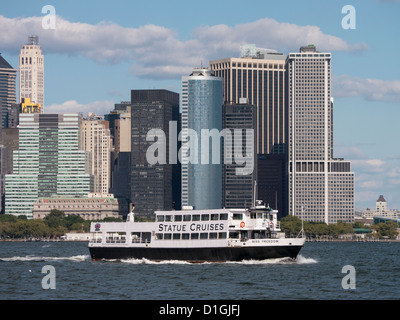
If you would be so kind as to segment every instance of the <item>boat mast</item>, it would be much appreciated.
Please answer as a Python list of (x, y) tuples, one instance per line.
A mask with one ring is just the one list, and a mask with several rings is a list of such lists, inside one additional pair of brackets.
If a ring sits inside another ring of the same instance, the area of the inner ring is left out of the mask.
[(255, 179), (254, 183), (253, 198), (253, 206), (255, 209), (256, 203), (256, 193), (257, 183)]
[(298, 237), (304, 238), (305, 237), (304, 226), (304, 221), (303, 216), (305, 208), (304, 204), (303, 206), (302, 204), (301, 211), (301, 215), (300, 219), (301, 217), (302, 226), (300, 231), (298, 235)]

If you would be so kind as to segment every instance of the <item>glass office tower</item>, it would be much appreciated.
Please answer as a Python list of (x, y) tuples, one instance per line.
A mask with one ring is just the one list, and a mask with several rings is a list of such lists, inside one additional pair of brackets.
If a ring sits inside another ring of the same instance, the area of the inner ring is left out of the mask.
[[(213, 209), (222, 207), (222, 151), (220, 134), (222, 130), (222, 108), (223, 102), (222, 79), (215, 76), (213, 71), (203, 68), (195, 68), (190, 76), (182, 76), (182, 98), (181, 102), (182, 112), (182, 156), (181, 160), (182, 170), (182, 206), (191, 206), (195, 209)], [(214, 139), (210, 138), (214, 134)]]
[(32, 217), (33, 204), (41, 197), (49, 197), (53, 195), (76, 196), (86, 195), (93, 191), (93, 178), (90, 174), (90, 160), (86, 152), (81, 149), (80, 133), (82, 120), (80, 115), (76, 114), (21, 114), (19, 128), (19, 150), (14, 151), (13, 158), (13, 173), (6, 175), (5, 202), (5, 213), (16, 215), (26, 215), (28, 219)]

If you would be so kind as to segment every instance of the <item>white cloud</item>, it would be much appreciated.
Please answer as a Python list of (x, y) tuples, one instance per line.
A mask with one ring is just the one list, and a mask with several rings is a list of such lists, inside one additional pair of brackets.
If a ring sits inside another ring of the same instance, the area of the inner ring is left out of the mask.
[(334, 76), (332, 80), (333, 87), (332, 90), (332, 96), (337, 97), (343, 97), (360, 96), (367, 100), (376, 101), (391, 101), (400, 102), (400, 80), (394, 80), (392, 81), (376, 79), (363, 79), (358, 77), (354, 77), (346, 75), (342, 75), (340, 76)]
[(363, 207), (373, 206), (378, 196), (384, 194), (386, 199), (391, 199), (392, 203), (390, 204), (392, 208), (400, 208), (400, 201), (398, 196), (400, 191), (400, 160), (366, 159), (364, 160), (352, 160), (351, 163), (352, 169), (355, 173), (355, 198), (357, 206), (365, 206)]
[(366, 156), (365, 152), (360, 149), (360, 148), (352, 146), (335, 146), (334, 150), (335, 154), (335, 157), (340, 157), (346, 159), (360, 160), (366, 158)]
[(70, 100), (64, 102), (60, 104), (53, 104), (46, 106), (44, 112), (47, 113), (83, 113), (84, 115), (88, 112), (92, 112), (98, 115), (108, 114), (110, 110), (114, 109), (114, 101), (96, 101), (85, 104), (80, 103), (75, 100)]
[(84, 56), (98, 63), (117, 63), (123, 61), (132, 61), (131, 71), (138, 76), (150, 78), (179, 78), (183, 75), (188, 74), (194, 66), (199, 66), (202, 60), (206, 65), (209, 60), (237, 55), (241, 45), (248, 43), (255, 43), (260, 47), (291, 51), (297, 51), (300, 46), (314, 43), (320, 51), (358, 51), (367, 49), (365, 44), (350, 44), (340, 38), (323, 33), (318, 26), (301, 26), (294, 24), (279, 22), (273, 19), (265, 18), (252, 22), (230, 26), (225, 25), (203, 26), (192, 31), (192, 39), (186, 40), (180, 40), (178, 34), (174, 31), (164, 27), (151, 24), (134, 28), (123, 27), (113, 23), (102, 22), (95, 25), (78, 22), (71, 22), (59, 16), (56, 17), (56, 29), (42, 29), (42, 17), (16, 18), (8, 18), (0, 15), (0, 42), (2, 49), (16, 53), (20, 50), (21, 45), (25, 43), (28, 35), (35, 34), (39, 35), (40, 43), (45, 54), (58, 53)]

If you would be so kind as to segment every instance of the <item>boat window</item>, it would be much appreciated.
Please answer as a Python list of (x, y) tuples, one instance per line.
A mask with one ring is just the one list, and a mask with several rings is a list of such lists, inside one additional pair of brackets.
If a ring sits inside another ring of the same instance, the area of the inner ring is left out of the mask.
[(175, 240), (179, 240), (181, 237), (182, 236), (178, 233), (174, 233), (173, 235), (173, 239)]
[(164, 215), (157, 215), (157, 222), (163, 222), (164, 220)]
[(106, 243), (125, 243), (126, 239), (126, 233), (124, 232), (106, 232)]
[(218, 214), (211, 214), (211, 220), (216, 221), (214, 220), (218, 220), (219, 216)]
[(204, 221), (208, 221), (209, 219), (209, 214), (202, 214), (201, 216), (201, 220)]
[(230, 232), (229, 234), (229, 238), (236, 239), (240, 238), (239, 237), (239, 233), (237, 232)]
[(252, 212), (250, 214), (250, 218), (252, 219), (256, 219), (256, 213)]
[(191, 215), (184, 215), (183, 217), (183, 221), (191, 221)]
[(221, 213), (219, 216), (220, 220), (227, 220), (228, 218), (228, 214), (226, 213)]
[(170, 215), (166, 215), (165, 217), (165, 221), (168, 222), (172, 221), (172, 216)]
[(199, 234), (197, 233), (192, 233), (191, 235), (191, 239), (199, 239)]
[(182, 240), (189, 239), (189, 233), (182, 233)]
[(217, 239), (217, 233), (209, 233), (209, 239)]
[(175, 214), (174, 221), (182, 221), (182, 215), (176, 215)]
[(192, 217), (192, 221), (200, 221), (200, 215), (193, 215)]
[(221, 239), (226, 239), (227, 237), (227, 233), (225, 232), (221, 232), (218, 234), (218, 238)]
[(141, 233), (142, 237), (142, 241), (140, 242), (145, 243), (150, 243), (151, 241), (151, 232), (143, 232)]
[(200, 239), (208, 239), (208, 233), (200, 233)]
[(233, 220), (242, 220), (242, 213), (234, 213), (233, 216)]
[(163, 234), (161, 233), (157, 233), (156, 236), (156, 240), (162, 240), (163, 238)]
[(171, 240), (172, 235), (170, 234), (172, 233), (167, 233), (165, 234), (164, 235), (164, 240)]
[(131, 235), (131, 239), (132, 243), (140, 243), (140, 232), (132, 232)]

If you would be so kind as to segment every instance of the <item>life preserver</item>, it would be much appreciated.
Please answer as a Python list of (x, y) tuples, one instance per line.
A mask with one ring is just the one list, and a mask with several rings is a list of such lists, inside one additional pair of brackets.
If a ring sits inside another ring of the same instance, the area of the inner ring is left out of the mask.
[(273, 228), (274, 226), (273, 222), (270, 222), (270, 228)]
[(245, 222), (243, 221), (241, 221), (240, 226), (242, 228), (246, 227), (245, 226)]

